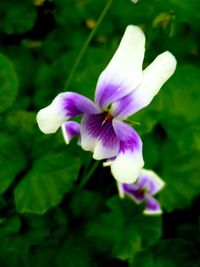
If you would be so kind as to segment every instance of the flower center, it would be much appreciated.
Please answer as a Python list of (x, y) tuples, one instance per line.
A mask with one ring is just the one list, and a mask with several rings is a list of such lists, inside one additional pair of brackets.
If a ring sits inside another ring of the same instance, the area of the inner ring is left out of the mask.
[(144, 196), (145, 190), (141, 188), (139, 188), (137, 192), (138, 195), (142, 197)]
[(105, 115), (104, 119), (102, 123), (102, 125), (106, 122), (110, 120), (112, 120), (113, 116), (108, 112), (104, 112), (106, 113), (103, 115)]

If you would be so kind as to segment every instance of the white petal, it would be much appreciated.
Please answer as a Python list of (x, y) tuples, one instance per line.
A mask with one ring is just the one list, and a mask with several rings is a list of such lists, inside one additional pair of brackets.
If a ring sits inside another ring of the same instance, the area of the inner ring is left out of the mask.
[(69, 119), (84, 113), (87, 114), (95, 114), (99, 112), (99, 108), (89, 99), (79, 94), (71, 92), (67, 92), (65, 93), (61, 93), (58, 95), (56, 97), (49, 106), (39, 111), (36, 118), (39, 126), (40, 130), (45, 133), (52, 133), (56, 132), (61, 125), (66, 121)]
[(45, 108), (41, 109), (38, 113), (36, 117), (37, 122), (40, 129), (43, 133), (55, 133), (58, 129), (67, 119), (65, 115), (65, 112), (61, 103), (61, 99), (57, 97), (56, 97), (52, 103), (48, 106)]
[(143, 212), (143, 214), (148, 215), (161, 215), (163, 213), (161, 209), (159, 211), (159, 209), (155, 211), (149, 210), (150, 209), (145, 209)]
[(127, 184), (133, 183), (136, 181), (139, 176), (142, 166), (143, 168), (144, 163), (142, 155), (143, 154), (139, 152), (141, 151), (135, 151), (133, 152), (129, 150), (128, 150), (124, 153), (119, 153), (119, 154), (116, 159), (115, 159), (111, 165), (111, 171), (114, 177), (118, 182), (123, 183), (129, 183)]
[(116, 144), (113, 146), (112, 147), (108, 146), (106, 147), (101, 141), (101, 140), (97, 142), (95, 146), (94, 151), (93, 158), (97, 160), (100, 160), (114, 157), (118, 154), (119, 148), (119, 142), (120, 141), (116, 140)]
[(115, 159), (117, 157), (113, 157), (109, 159), (108, 159), (104, 162), (103, 163), (103, 167), (110, 167)]
[(123, 97), (135, 89), (140, 83), (142, 79), (142, 66), (144, 55), (145, 47), (145, 38), (144, 34), (141, 29), (137, 26), (129, 25), (126, 30), (118, 48), (110, 62), (106, 68), (101, 74), (98, 81), (96, 91), (95, 101), (100, 107), (104, 108), (108, 105), (114, 101)]
[(124, 198), (125, 196), (124, 191), (122, 185), (122, 184), (117, 181), (116, 181), (119, 195), (120, 198)]
[(124, 119), (150, 104), (154, 97), (159, 91), (162, 86), (171, 76), (174, 72), (176, 67), (176, 60), (174, 56), (169, 52), (165, 52), (160, 55), (144, 70), (142, 82), (137, 89), (132, 92), (128, 95), (112, 104), (112, 112), (115, 117), (122, 119)]
[(80, 144), (83, 150), (94, 152), (94, 149), (96, 144), (98, 140), (98, 137), (94, 136), (90, 134), (89, 135), (88, 126), (88, 117), (86, 116), (84, 116), (81, 122), (80, 127), (80, 134), (81, 132), (80, 139)]
[(109, 120), (105, 122), (104, 121), (106, 114), (104, 113), (100, 113), (102, 114), (87, 115), (82, 119), (81, 124), (80, 130), (81, 136), (81, 145), (84, 150), (90, 151), (94, 152), (93, 157), (98, 160), (111, 158), (117, 155), (117, 154), (119, 150), (119, 140), (116, 135), (112, 125), (112, 120)]
[(76, 122), (73, 121), (69, 121), (65, 123), (61, 126), (63, 136), (66, 144), (69, 144), (70, 140), (76, 136), (80, 134), (80, 124)]

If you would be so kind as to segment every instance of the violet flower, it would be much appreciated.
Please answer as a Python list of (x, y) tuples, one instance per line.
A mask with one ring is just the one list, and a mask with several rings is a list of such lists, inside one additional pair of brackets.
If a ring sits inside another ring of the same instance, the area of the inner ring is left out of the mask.
[(161, 214), (162, 212), (159, 202), (153, 197), (156, 194), (163, 188), (165, 184), (163, 180), (154, 172), (150, 170), (142, 169), (138, 179), (136, 183), (129, 184), (123, 183), (119, 183), (118, 181), (118, 188), (120, 197), (122, 198), (126, 195), (130, 197), (132, 199), (138, 204), (144, 202), (146, 203), (146, 207), (144, 211), (144, 214)]
[[(142, 153), (142, 142), (139, 136), (131, 126), (124, 122), (129, 116), (148, 105), (164, 83), (167, 81), (174, 72), (176, 67), (176, 61), (173, 55), (169, 52), (165, 52), (160, 55), (142, 72), (142, 66), (145, 48), (145, 36), (141, 29), (137, 26), (129, 25), (126, 30), (118, 48), (110, 62), (106, 68), (101, 74), (98, 80), (95, 95), (95, 102), (77, 93), (71, 92), (60, 93), (49, 106), (39, 111), (37, 115), (37, 121), (41, 131), (48, 134), (56, 132), (61, 125), (67, 142), (76, 134), (80, 134), (80, 145), (84, 150), (93, 152), (93, 159), (100, 160), (106, 159), (110, 165), (113, 176), (120, 182), (132, 183), (136, 180), (144, 164)], [(69, 120), (81, 114), (83, 115), (80, 125), (75, 122)]]

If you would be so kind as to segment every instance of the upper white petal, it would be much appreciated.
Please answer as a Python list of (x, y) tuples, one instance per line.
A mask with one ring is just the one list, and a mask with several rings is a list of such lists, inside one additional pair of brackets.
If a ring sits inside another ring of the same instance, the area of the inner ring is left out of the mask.
[(134, 87), (138, 85), (141, 80), (142, 76), (142, 66), (144, 57), (145, 47), (145, 37), (143, 32), (140, 27), (132, 25), (127, 26), (127, 27), (123, 37), (118, 48), (106, 69), (106, 70), (111, 69), (111, 72), (115, 72), (115, 76), (117, 74), (119, 75), (115, 77), (117, 79), (121, 77), (125, 83), (126, 82), (125, 77), (127, 77), (128, 81), (132, 86), (132, 89), (136, 89)]
[(133, 95), (133, 98), (135, 102), (135, 108), (134, 112), (136, 112), (142, 108), (143, 108), (150, 104), (150, 103), (154, 97), (159, 91), (160, 89), (163, 85), (173, 74), (176, 68), (177, 63), (175, 58), (170, 52), (166, 51), (158, 56), (144, 71), (143, 74), (143, 78), (142, 82)]
[[(102, 107), (104, 107), (109, 104), (126, 95), (135, 89), (140, 83), (142, 79), (142, 65), (144, 56), (145, 46), (145, 38), (144, 34), (141, 29), (137, 26), (129, 25), (126, 29), (122, 39), (118, 48), (110, 62), (106, 68), (101, 74), (98, 81), (96, 91), (96, 95), (95, 97), (96, 103)], [(107, 95), (107, 90), (110, 90), (109, 95)]]

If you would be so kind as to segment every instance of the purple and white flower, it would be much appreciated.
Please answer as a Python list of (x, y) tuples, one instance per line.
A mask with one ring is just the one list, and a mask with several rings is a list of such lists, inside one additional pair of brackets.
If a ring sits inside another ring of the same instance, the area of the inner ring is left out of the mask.
[(132, 199), (138, 204), (144, 202), (146, 203), (146, 207), (143, 213), (148, 215), (151, 214), (161, 214), (162, 212), (159, 202), (153, 197), (156, 194), (163, 188), (165, 184), (163, 180), (154, 172), (150, 170), (142, 169), (138, 179), (136, 183), (129, 184), (123, 183), (117, 183), (120, 197), (122, 198), (126, 195), (130, 197)]
[[(135, 181), (139, 175), (140, 171), (144, 164), (142, 153), (142, 142), (139, 136), (133, 128), (123, 121), (131, 115), (149, 104), (162, 86), (170, 77), (174, 73), (176, 66), (176, 61), (173, 55), (169, 52), (165, 52), (160, 55), (142, 72), (142, 66), (145, 49), (145, 36), (141, 29), (137, 26), (129, 25), (127, 28), (116, 52), (108, 65), (99, 77), (95, 93), (95, 102), (77, 93), (71, 92), (60, 93), (49, 106), (39, 111), (37, 115), (37, 121), (41, 131), (48, 134), (56, 132), (61, 125), (67, 142), (76, 135), (80, 133), (80, 145), (84, 150), (93, 152), (93, 159), (100, 160), (106, 159), (107, 163), (111, 166), (111, 171), (114, 177), (120, 182), (131, 183)], [(72, 121), (67, 121), (79, 115), (83, 115), (80, 125)]]

